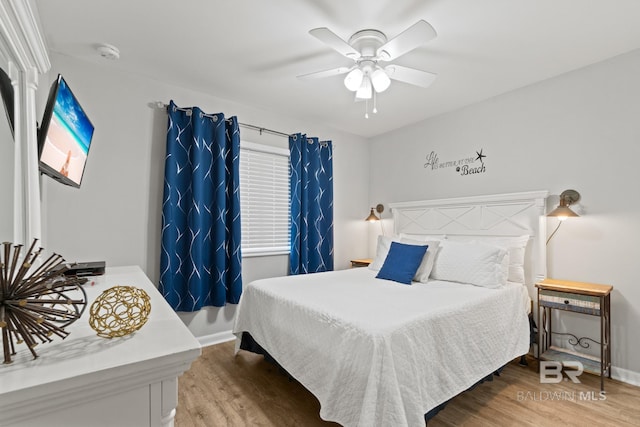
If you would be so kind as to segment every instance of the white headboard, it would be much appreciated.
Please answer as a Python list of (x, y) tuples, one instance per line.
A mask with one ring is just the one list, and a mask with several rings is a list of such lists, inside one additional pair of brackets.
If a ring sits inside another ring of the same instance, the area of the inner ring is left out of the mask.
[(525, 265), (525, 276), (530, 295), (533, 295), (533, 283), (546, 278), (546, 199), (549, 191), (534, 191), (528, 192), (466, 197), (396, 203), (389, 204), (393, 215), (395, 235), (401, 233), (424, 234), (445, 234), (453, 238), (473, 236), (518, 236), (526, 234), (531, 236), (526, 252)]

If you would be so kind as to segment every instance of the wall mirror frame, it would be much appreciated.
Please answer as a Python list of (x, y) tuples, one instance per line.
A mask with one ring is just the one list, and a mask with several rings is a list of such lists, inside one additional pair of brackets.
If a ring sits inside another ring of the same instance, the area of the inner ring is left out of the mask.
[(35, 238), (42, 240), (41, 202), (40, 195), (40, 179), (38, 170), (36, 96), (39, 76), (47, 72), (51, 66), (34, 5), (31, 0), (0, 0), (0, 52), (14, 91), (14, 167), (13, 198), (8, 200), (13, 203), (13, 243), (18, 244), (28, 244)]

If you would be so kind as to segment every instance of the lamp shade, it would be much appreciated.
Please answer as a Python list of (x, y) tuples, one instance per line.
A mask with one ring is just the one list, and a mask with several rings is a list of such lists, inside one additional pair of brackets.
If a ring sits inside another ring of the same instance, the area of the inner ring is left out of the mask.
[(355, 68), (348, 73), (344, 80), (345, 87), (349, 90), (355, 92), (361, 87), (364, 75), (364, 74), (360, 68)]
[(369, 216), (364, 220), (371, 222), (378, 221), (380, 220), (378, 216), (377, 216), (374, 211), (376, 209), (372, 207)]
[(560, 196), (560, 202), (558, 207), (546, 215), (549, 217), (556, 217), (561, 221), (569, 217), (579, 217), (579, 215), (569, 208), (570, 205), (580, 200), (580, 195), (577, 191), (573, 190), (565, 190)]
[(546, 216), (551, 217), (556, 217), (560, 220), (563, 220), (569, 217), (579, 217), (579, 215), (577, 214), (567, 206), (564, 206), (562, 201), (560, 205)]
[(390, 85), (391, 81), (389, 77), (383, 69), (379, 68), (372, 73), (371, 78), (372, 84), (376, 92), (380, 93), (385, 91)]
[(372, 97), (372, 88), (371, 81), (368, 75), (364, 75), (361, 86), (357, 89), (356, 94), (356, 98), (361, 99), (371, 99)]

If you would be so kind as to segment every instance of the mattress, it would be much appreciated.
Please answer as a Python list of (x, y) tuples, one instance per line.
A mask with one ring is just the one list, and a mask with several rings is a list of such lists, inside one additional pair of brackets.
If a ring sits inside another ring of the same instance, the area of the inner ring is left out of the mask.
[(375, 278), (376, 272), (363, 268), (339, 271), (261, 280), (250, 283), (244, 291), (238, 308), (234, 330), (237, 353), (242, 332), (247, 332), (294, 377), (317, 397), (321, 405), (320, 415), (323, 419), (337, 422), (345, 426), (424, 426), (424, 413), (460, 393), (513, 359), (529, 351), (528, 303), (524, 304), (525, 286), (513, 283), (496, 290), (452, 282), (436, 281), (406, 285)]

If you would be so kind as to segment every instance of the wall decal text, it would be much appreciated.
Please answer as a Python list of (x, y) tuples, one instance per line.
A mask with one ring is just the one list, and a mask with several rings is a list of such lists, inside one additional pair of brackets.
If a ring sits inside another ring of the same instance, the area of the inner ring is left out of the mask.
[(473, 175), (486, 172), (484, 160), (487, 156), (483, 152), (482, 147), (480, 150), (475, 152), (475, 155), (454, 160), (440, 161), (437, 152), (431, 151), (426, 157), (426, 161), (424, 164), (424, 168), (431, 170), (440, 170), (450, 168), (455, 168), (454, 170), (462, 176)]

